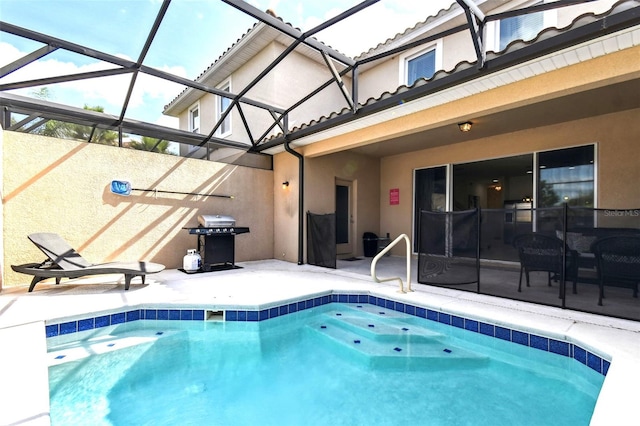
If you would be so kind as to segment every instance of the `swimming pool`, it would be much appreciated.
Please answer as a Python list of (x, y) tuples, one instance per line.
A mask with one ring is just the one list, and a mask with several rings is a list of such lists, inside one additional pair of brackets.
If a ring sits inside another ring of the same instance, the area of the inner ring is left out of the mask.
[[(99, 317), (93, 318), (93, 329), (79, 321), (48, 326), (50, 347), (50, 378), (52, 424), (167, 424), (201, 422), (208, 424), (435, 424), (588, 424), (605, 372), (587, 367), (579, 347), (547, 339), (547, 350), (539, 350), (541, 336), (527, 335), (527, 344), (513, 344), (526, 334), (508, 329), (509, 339), (504, 340), (506, 329), (494, 326), (490, 337), (485, 324), (441, 313), (431, 322), (433, 311), (420, 311), (402, 306), (386, 307), (388, 301), (354, 299), (350, 297), (303, 301), (262, 311), (227, 311), (225, 322), (175, 321), (162, 319), (200, 319), (200, 311), (144, 310), (115, 314), (116, 325), (96, 326)], [(84, 327), (82, 343), (67, 343), (69, 334)], [(138, 321), (149, 316), (156, 319)]]

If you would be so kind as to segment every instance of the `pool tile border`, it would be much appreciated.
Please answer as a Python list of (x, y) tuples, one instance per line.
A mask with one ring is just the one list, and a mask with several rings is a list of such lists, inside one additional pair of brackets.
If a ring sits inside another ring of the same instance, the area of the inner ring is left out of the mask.
[[(610, 361), (575, 344), (472, 319), (367, 294), (344, 294), (338, 293), (302, 300), (260, 310), (224, 310), (224, 320), (232, 322), (258, 322), (332, 303), (369, 304), (400, 312), (499, 339), (572, 358), (584, 365), (605, 376), (610, 368)], [(207, 309), (155, 309), (141, 308), (121, 312), (45, 325), (47, 338), (140, 320), (163, 320), (204, 321)]]
[(100, 328), (139, 320), (180, 320), (205, 321), (205, 309), (149, 309), (143, 308), (109, 314), (58, 323), (46, 324), (45, 329), (47, 338)]

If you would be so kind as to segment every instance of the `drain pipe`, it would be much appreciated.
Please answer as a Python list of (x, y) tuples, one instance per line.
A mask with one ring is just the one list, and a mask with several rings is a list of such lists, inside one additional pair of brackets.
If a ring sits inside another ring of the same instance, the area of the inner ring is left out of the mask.
[(291, 148), (288, 140), (285, 139), (284, 146), (286, 151), (299, 159), (299, 190), (298, 199), (299, 197), (298, 210), (299, 217), (298, 224), (298, 265), (304, 265), (303, 256), (303, 242), (304, 220), (304, 211), (303, 213), (304, 205), (304, 157), (299, 153)]

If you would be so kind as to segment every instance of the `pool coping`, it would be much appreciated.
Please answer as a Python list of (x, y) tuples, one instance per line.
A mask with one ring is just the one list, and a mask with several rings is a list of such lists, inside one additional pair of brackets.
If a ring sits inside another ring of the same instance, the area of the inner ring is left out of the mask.
[[(334, 294), (366, 295), (420, 307), (454, 317), (467, 318), (576, 344), (587, 351), (602, 357), (610, 363), (591, 421), (591, 425), (630, 425), (637, 414), (633, 389), (640, 380), (640, 324), (588, 314), (435, 287), (419, 286), (414, 293), (399, 294), (395, 284), (372, 283), (370, 278), (361, 275), (305, 265), (301, 266), (279, 261), (257, 261), (243, 263), (243, 269), (227, 273), (217, 273), (214, 278), (204, 276), (187, 276), (171, 269), (158, 274), (156, 280), (147, 280), (147, 285), (124, 292), (117, 288), (104, 294), (101, 286), (87, 292), (82, 285), (76, 290), (57, 293), (59, 288), (49, 284), (54, 293), (47, 294), (47, 284), (41, 286), (45, 291), (31, 293), (9, 292), (0, 295), (0, 341), (4, 331), (17, 327), (31, 327), (33, 339), (41, 339), (45, 348), (41, 363), (46, 364), (45, 327), (63, 319), (78, 320), (94, 312), (111, 313), (140, 309), (165, 308), (169, 309), (256, 310), (272, 309), (296, 301), (302, 297), (312, 298)], [(16, 424), (48, 424), (48, 390), (45, 401), (38, 403), (31, 383), (25, 391), (31, 402)], [(21, 404), (24, 400), (15, 388), (7, 393), (9, 403)], [(17, 346), (5, 369), (15, 367), (10, 363), (21, 356)], [(24, 375), (37, 376), (36, 371), (26, 363)], [(25, 356), (33, 358), (33, 353), (26, 352)], [(21, 383), (29, 382), (21, 376)], [(40, 409), (46, 405), (46, 413)], [(27, 338), (21, 336), (19, 343)]]

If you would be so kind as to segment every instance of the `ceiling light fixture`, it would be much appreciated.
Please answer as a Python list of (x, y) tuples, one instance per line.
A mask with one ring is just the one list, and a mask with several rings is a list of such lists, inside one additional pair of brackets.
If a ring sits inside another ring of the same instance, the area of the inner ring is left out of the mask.
[(468, 132), (471, 130), (472, 124), (471, 122), (467, 121), (468, 122), (459, 123), (458, 126), (460, 131), (463, 132)]

